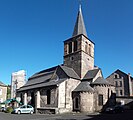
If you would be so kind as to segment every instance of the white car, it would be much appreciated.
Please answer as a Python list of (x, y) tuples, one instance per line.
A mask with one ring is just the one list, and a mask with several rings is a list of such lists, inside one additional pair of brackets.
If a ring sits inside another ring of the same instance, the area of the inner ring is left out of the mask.
[(23, 105), (19, 107), (14, 109), (13, 113), (21, 114), (22, 113), (28, 113), (33, 114), (34, 112), (34, 108), (30, 105)]

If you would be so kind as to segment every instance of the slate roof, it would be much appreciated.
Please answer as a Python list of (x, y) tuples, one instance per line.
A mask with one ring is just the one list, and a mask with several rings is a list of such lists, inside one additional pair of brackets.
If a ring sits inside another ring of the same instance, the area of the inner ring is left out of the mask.
[(77, 18), (74, 29), (72, 37), (73, 36), (75, 36), (81, 34), (85, 35), (87, 38), (87, 34), (84, 22), (82, 13), (81, 6), (80, 6)]
[(73, 69), (66, 66), (60, 66), (66, 74), (68, 77), (73, 78), (80, 80), (80, 78), (77, 74)]
[[(126, 78), (128, 78), (128, 74), (127, 74), (119, 69), (118, 69), (106, 78), (107, 79), (112, 75), (115, 73), (116, 73)], [(133, 77), (131, 76), (132, 81), (133, 79)]]
[(18, 90), (18, 92), (26, 90), (34, 89), (39, 88), (51, 86), (57, 86), (61, 83), (67, 79), (61, 79), (59, 80), (52, 80), (48, 82), (44, 83), (46, 82), (42, 83), (40, 83), (32, 85), (27, 86), (29, 85), (25, 85)]
[(8, 86), (6, 85), (2, 82), (0, 80), (0, 86)]
[(102, 84), (107, 85), (111, 85), (108, 81), (101, 77), (98, 77), (95, 81), (90, 84), (100, 84), (98, 85)]
[[(60, 65), (58, 66), (57, 66), (44, 70), (34, 74), (34, 75), (30, 77), (25, 85), (21, 87), (18, 91), (21, 91), (31, 89), (43, 87), (50, 86), (56, 86), (65, 80), (67, 79), (65, 78), (60, 78), (60, 75), (57, 75), (56, 71), (61, 68), (61, 70), (64, 72), (61, 74), (66, 74), (64, 75), (68, 77), (66, 78), (74, 78), (78, 80), (80, 79), (79, 77), (73, 69), (65, 66)], [(53, 75), (55, 75), (56, 73), (56, 77), (53, 81)]]
[(89, 82), (85, 81), (81, 82), (74, 90), (74, 92), (94, 92), (94, 89), (91, 87)]
[(46, 74), (53, 73), (56, 69), (58, 66), (54, 66), (54, 67), (49, 68), (36, 73), (29, 78), (30, 79), (32, 79), (36, 77), (42, 76)]
[(94, 70), (89, 70), (86, 74), (83, 79), (92, 79), (96, 76), (100, 69), (92, 69)]

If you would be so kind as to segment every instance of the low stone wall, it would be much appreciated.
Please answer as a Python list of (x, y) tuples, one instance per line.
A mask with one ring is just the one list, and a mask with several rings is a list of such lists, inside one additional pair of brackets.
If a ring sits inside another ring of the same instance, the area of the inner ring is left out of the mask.
[(37, 113), (44, 114), (56, 114), (58, 110), (56, 109), (58, 108), (54, 108), (50, 107), (52, 108), (48, 107), (43, 107), (45, 108), (37, 108)]
[(129, 97), (119, 96), (120, 97), (116, 97), (116, 102), (120, 104), (125, 106), (126, 109), (133, 109), (133, 97)]

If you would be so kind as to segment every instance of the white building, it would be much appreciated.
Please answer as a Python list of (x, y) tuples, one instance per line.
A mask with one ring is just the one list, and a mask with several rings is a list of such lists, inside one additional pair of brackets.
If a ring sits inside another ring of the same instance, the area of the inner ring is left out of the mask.
[(16, 90), (23, 86), (26, 82), (26, 72), (23, 70), (22, 70), (12, 73), (11, 78), (11, 98), (15, 98), (16, 96)]
[(6, 100), (7, 94), (7, 85), (6, 85), (0, 81), (0, 103), (4, 102)]

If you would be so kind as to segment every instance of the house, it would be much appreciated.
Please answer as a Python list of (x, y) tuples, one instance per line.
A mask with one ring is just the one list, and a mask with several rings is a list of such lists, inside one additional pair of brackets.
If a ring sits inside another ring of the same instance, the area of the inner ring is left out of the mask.
[[(116, 101), (121, 104), (126, 105), (131, 105), (131, 102), (133, 102), (133, 78), (130, 73), (126, 74), (126, 73), (118, 69), (115, 71), (105, 79), (115, 86), (116, 96)], [(133, 107), (133, 104), (132, 105)]]
[(116, 90), (116, 96), (133, 96), (133, 79), (130, 74), (130, 73), (127, 74), (122, 71), (118, 69), (115, 71), (110, 75), (106, 78), (107, 80), (108, 81), (114, 85)]
[(72, 37), (64, 41), (64, 60), (63, 64), (55, 66), (56, 67), (49, 68), (36, 73), (30, 77), (25, 85), (20, 88), (17, 92), (17, 99), (23, 103), (24, 104), (30, 104), (35, 107), (35, 111), (39, 113), (63, 113), (76, 111), (83, 112), (90, 112), (101, 111), (105, 106), (110, 105), (115, 103), (115, 98), (114, 94), (115, 90), (114, 86), (107, 81), (103, 78), (102, 70), (99, 68), (94, 66), (94, 47), (95, 45), (93, 41), (92, 41), (88, 38), (84, 22), (81, 7), (80, 5), (79, 9), (76, 22), (72, 36)]
[(7, 96), (7, 85), (6, 85), (0, 81), (0, 103), (1, 103), (6, 100)]

